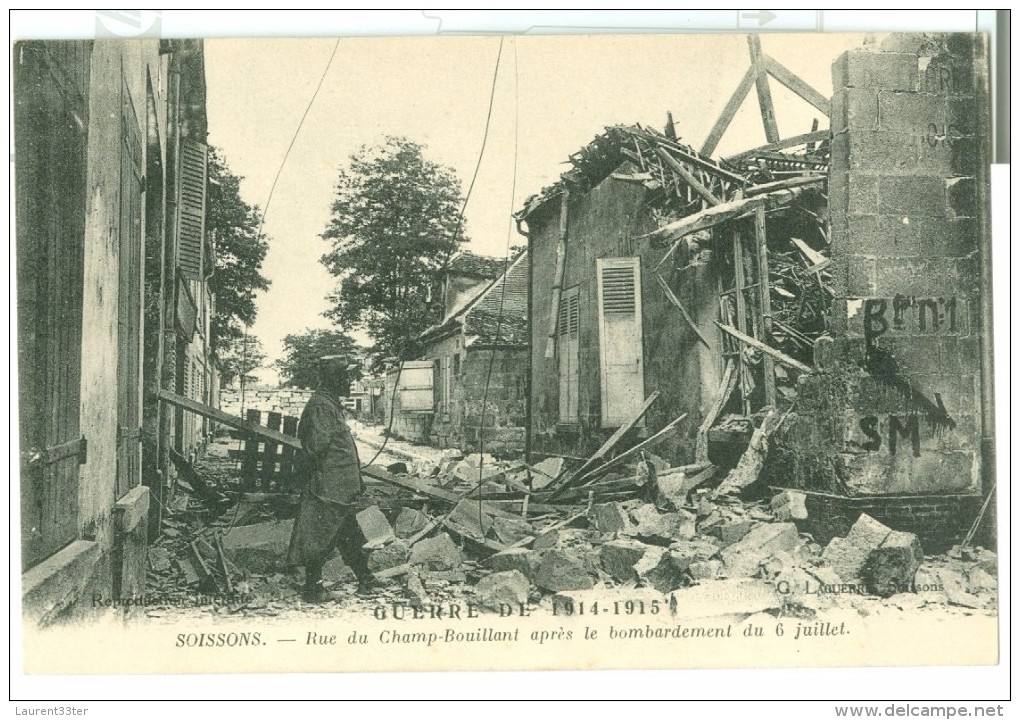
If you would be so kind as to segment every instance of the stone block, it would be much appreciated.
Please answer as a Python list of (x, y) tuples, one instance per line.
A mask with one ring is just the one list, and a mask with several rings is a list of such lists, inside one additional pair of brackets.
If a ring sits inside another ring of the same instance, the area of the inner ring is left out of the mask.
[(686, 584), (687, 572), (691, 561), (685, 556), (667, 549), (652, 546), (634, 566), (634, 571), (644, 585), (663, 593), (668, 593)]
[(599, 558), (602, 569), (615, 580), (625, 582), (636, 580), (638, 576), (634, 568), (649, 549), (649, 546), (635, 540), (614, 540), (601, 546), (599, 553)]
[(497, 612), (508, 610), (512, 612), (528, 602), (530, 583), (528, 578), (516, 569), (492, 574), (484, 577), (478, 582), (474, 589), (476, 600), (481, 607)]
[(479, 539), (484, 538), (489, 532), (493, 524), (493, 517), (480, 510), (478, 500), (463, 499), (455, 506), (449, 517), (449, 521), (457, 526), (459, 530)]
[(784, 490), (771, 499), (771, 510), (779, 521), (803, 521), (808, 519), (808, 511), (806, 505), (807, 496), (802, 492), (791, 490)]
[(429, 517), (422, 512), (416, 509), (408, 507), (403, 507), (398, 515), (395, 525), (395, 535), (399, 538), (406, 539), (411, 537), (422, 530), (429, 523)]
[(541, 561), (542, 553), (524, 548), (513, 548), (491, 555), (485, 562), (485, 566), (497, 572), (513, 570), (518, 571), (530, 578), (534, 576)]
[(946, 204), (945, 181), (942, 177), (932, 176), (911, 177), (907, 176), (881, 177), (878, 186), (878, 209), (881, 214), (898, 214), (910, 216), (923, 216), (944, 217), (946, 213)]
[(556, 478), (561, 474), (565, 460), (561, 457), (550, 457), (532, 466), (531, 480), (533, 489), (540, 489), (546, 487)]
[(799, 542), (797, 527), (792, 523), (766, 523), (756, 527), (740, 540), (721, 551), (721, 555), (729, 577), (749, 577), (755, 575), (761, 562), (777, 551), (782, 550), (793, 551)]
[(977, 217), (979, 213), (976, 177), (957, 177), (945, 179), (946, 193), (946, 201), (952, 218), (970, 218)]
[(513, 545), (523, 539), (532, 535), (534, 530), (528, 522), (520, 518), (512, 518), (496, 517), (493, 521), (493, 530), (498, 540), (505, 545)]
[(368, 551), (367, 556), (368, 569), (373, 573), (392, 568), (405, 564), (408, 560), (409, 552), (407, 543), (401, 539), (396, 539), (382, 547), (378, 547)]
[(592, 510), (592, 521), (595, 527), (599, 532), (607, 535), (620, 534), (627, 534), (633, 526), (628, 508), (623, 503), (605, 503), (594, 506)]
[(841, 89), (850, 87), (865, 88), (875, 88), (905, 91), (915, 91), (918, 84), (918, 63), (917, 56), (911, 53), (876, 52), (868, 49), (855, 49), (845, 53), (838, 58), (833, 65), (833, 89), (838, 93)]
[(892, 530), (866, 514), (862, 514), (854, 524), (845, 538), (834, 537), (822, 552), (822, 559), (846, 582), (858, 580), (870, 553), (880, 547)]
[(387, 519), (378, 506), (373, 505), (357, 513), (356, 520), (365, 542), (364, 549), (373, 549), (381, 546), (397, 538)]
[(724, 564), (719, 560), (698, 560), (690, 563), (688, 567), (688, 573), (694, 581), (711, 580), (715, 580), (719, 575), (722, 570)]
[(861, 572), (861, 576), (870, 592), (883, 597), (888, 597), (899, 592), (907, 592), (912, 588), (915, 575), (923, 560), (923, 551), (919, 540), (913, 533), (891, 531), (881, 545), (870, 553)]
[(667, 472), (657, 475), (654, 480), (654, 496), (656, 505), (666, 510), (679, 510), (684, 504), (687, 497), (687, 491), (685, 484), (687, 477), (685, 471), (678, 469), (673, 469)]
[(910, 93), (883, 91), (878, 94), (878, 125), (880, 129), (908, 133), (933, 125), (943, 129), (947, 123), (947, 102), (945, 96), (927, 93)]
[(271, 522), (235, 527), (229, 530), (222, 538), (223, 551), (235, 565), (255, 573), (269, 572), (287, 566), (287, 556), (294, 523), (293, 519), (276, 522)]
[(338, 554), (325, 563), (322, 570), (322, 577), (325, 582), (336, 582), (344, 580), (348, 578), (354, 578), (354, 573), (352, 569), (344, 563), (343, 559)]
[(410, 555), (407, 561), (412, 565), (421, 565), (431, 570), (451, 570), (459, 567), (463, 560), (462, 553), (447, 533), (442, 533), (432, 537), (423, 539), (414, 544), (410, 549)]
[(565, 551), (557, 549), (551, 549), (544, 552), (540, 563), (534, 575), (533, 580), (537, 586), (549, 591), (578, 590), (591, 588), (593, 583), (583, 561), (574, 555)]

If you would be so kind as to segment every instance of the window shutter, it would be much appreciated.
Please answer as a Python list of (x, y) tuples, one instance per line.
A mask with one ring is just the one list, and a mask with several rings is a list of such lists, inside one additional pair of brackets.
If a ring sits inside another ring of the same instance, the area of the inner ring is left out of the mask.
[(398, 388), (400, 395), (400, 408), (402, 412), (433, 412), (436, 399), (434, 393), (436, 369), (436, 363), (430, 359), (422, 361), (405, 361), (402, 365)]
[(560, 422), (571, 423), (578, 421), (579, 359), (579, 300), (578, 287), (565, 290), (561, 298), (558, 322), (559, 418)]
[(199, 281), (203, 280), (203, 259), (208, 159), (208, 148), (205, 144), (185, 139), (181, 145), (181, 154), (178, 205), (178, 264), (183, 275), (189, 279)]
[(640, 257), (606, 258), (597, 260), (601, 394), (602, 427), (617, 427), (630, 419), (640, 408), (644, 401), (643, 348)]

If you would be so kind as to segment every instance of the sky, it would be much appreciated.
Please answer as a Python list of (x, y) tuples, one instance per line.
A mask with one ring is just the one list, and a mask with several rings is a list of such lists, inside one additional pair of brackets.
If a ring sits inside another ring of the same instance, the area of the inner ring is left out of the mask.
[[(493, 99), (487, 141), (465, 215), (469, 251), (503, 257), (509, 245), (524, 243), (509, 217), (525, 199), (558, 179), (573, 154), (609, 125), (642, 123), (662, 129), (671, 110), (680, 139), (698, 148), (749, 65), (746, 35), (678, 35), (504, 36), (499, 36), (312, 39), (210, 39), (205, 42), (209, 142), (221, 149), (232, 172), (242, 177), (241, 192), (244, 201), (265, 208), (274, 179), (293, 140), (266, 214), (264, 231), (271, 242), (263, 270), (272, 287), (257, 297), (258, 318), (249, 331), (261, 341), (271, 361), (281, 356), (284, 336), (330, 325), (322, 315), (335, 282), (318, 260), (328, 247), (320, 235), (328, 224), (337, 172), (362, 145), (376, 143), (386, 135), (402, 135), (424, 145), (426, 158), (454, 169), (466, 191), (482, 150), (491, 93)], [(762, 49), (825, 95), (831, 96), (831, 63), (841, 52), (864, 43), (863, 35), (761, 35)], [(829, 120), (772, 79), (771, 88), (781, 137), (807, 133), (815, 116), (824, 130)], [(753, 88), (715, 153), (723, 156), (766, 143)], [(260, 380), (272, 384), (276, 374), (263, 369)], [(355, 337), (367, 342), (366, 334), (347, 327)], [(295, 132), (307, 107), (309, 111), (296, 137)], [(321, 77), (323, 85), (308, 106)]]

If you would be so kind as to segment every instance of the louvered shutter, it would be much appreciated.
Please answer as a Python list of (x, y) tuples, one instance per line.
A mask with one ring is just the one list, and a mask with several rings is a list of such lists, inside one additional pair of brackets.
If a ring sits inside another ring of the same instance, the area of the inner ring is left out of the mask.
[(181, 145), (180, 177), (178, 200), (178, 262), (181, 272), (186, 278), (199, 281), (203, 279), (202, 268), (204, 241), (208, 155), (208, 147), (204, 144), (190, 140), (184, 140)]
[(559, 421), (566, 423), (578, 422), (579, 352), (579, 300), (578, 287), (565, 290), (561, 297), (557, 330), (559, 375)]
[(630, 419), (640, 408), (644, 400), (643, 347), (640, 257), (606, 258), (597, 260), (602, 427), (617, 427)]

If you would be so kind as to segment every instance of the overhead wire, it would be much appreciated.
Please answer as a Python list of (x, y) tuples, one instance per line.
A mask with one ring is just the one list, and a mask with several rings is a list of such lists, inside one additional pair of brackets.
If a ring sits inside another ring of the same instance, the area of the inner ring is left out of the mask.
[[(444, 269), (448, 264), (463, 232), (465, 212), (476, 182), (487, 145), (492, 116), (496, 86), (504, 41), (504, 37), (500, 38), (492, 79), (485, 124), (479, 153), (471, 179), (463, 202), (461, 206), (451, 242), (443, 265)], [(373, 464), (383, 452), (391, 435), (394, 416), (395, 402), (398, 390), (403, 361), (398, 357), (398, 367), (390, 400), (390, 408), (389, 419), (382, 443), (371, 460), (360, 467), (364, 469)]]
[[(483, 517), (483, 499), (484, 491), (482, 487), (484, 459), (485, 418), (490, 384), (504, 318), (504, 306), (507, 286), (509, 281), (508, 274), (510, 267), (510, 246), (512, 235), (511, 226), (508, 222), (506, 245), (504, 258), (499, 307), (497, 316), (496, 331), (492, 344), (483, 393), (479, 429), (479, 462), (478, 495), (479, 528), (484, 528)], [(514, 142), (510, 200), (510, 211), (507, 216), (512, 218), (515, 201), (519, 140), (519, 80), (517, 46), (515, 40), (512, 39), (514, 67)]]
[[(284, 154), (273, 180), (264, 206), (261, 215), (256, 238), (261, 240), (267, 215), (280, 177), (307, 117), (323, 85), (325, 79), (337, 53), (341, 38), (337, 39), (317, 84), (302, 114)], [(240, 377), (240, 408), (239, 413), (243, 418), (245, 407), (246, 378), (247, 370), (248, 340), (250, 326), (246, 323), (242, 339), (242, 357)], [(235, 513), (225, 532), (231, 531), (238, 517), (240, 504), (235, 507)], [(239, 451), (241, 446), (241, 440), (239, 440)]]

